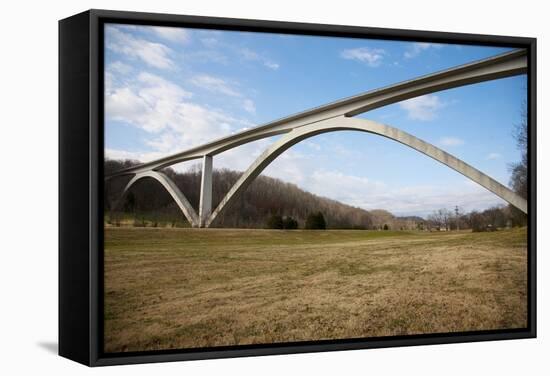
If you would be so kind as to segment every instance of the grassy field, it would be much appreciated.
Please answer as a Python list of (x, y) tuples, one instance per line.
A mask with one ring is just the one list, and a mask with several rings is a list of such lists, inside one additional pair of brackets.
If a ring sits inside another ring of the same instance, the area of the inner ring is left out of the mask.
[(106, 228), (105, 236), (105, 352), (116, 352), (329, 339), (526, 327), (527, 317), (526, 229), (517, 229), (486, 233), (417, 233), (382, 231), (309, 231), (130, 228)]

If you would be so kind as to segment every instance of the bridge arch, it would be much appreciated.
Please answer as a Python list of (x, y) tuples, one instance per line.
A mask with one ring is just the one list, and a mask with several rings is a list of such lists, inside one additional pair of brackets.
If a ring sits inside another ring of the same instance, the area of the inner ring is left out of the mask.
[(382, 136), (401, 143), (436, 160), (441, 163), (453, 169), (492, 192), (523, 212), (527, 213), (527, 201), (505, 186), (475, 168), (437, 147), (412, 135), (393, 127), (369, 120), (342, 116), (332, 118), (296, 128), (286, 134), (272, 145), (253, 162), (229, 191), (212, 213), (206, 222), (206, 227), (212, 225), (220, 214), (236, 200), (239, 196), (262, 171), (281, 154), (292, 146), (306, 139), (321, 134), (341, 130), (356, 130)]
[(462, 65), (388, 86), (372, 90), (361, 94), (346, 98), (282, 118), (263, 125), (242, 131), (175, 154), (127, 168), (114, 173), (116, 175), (161, 169), (180, 162), (202, 158), (206, 155), (213, 156), (238, 146), (257, 140), (277, 135), (285, 134), (297, 128), (340, 116), (352, 117), (387, 105), (427, 94), (458, 87), (527, 73), (527, 53), (525, 49), (519, 49), (485, 59)]
[(160, 183), (169, 194), (178, 206), (181, 212), (193, 227), (197, 227), (199, 224), (199, 220), (196, 212), (182, 192), (172, 180), (165, 174), (159, 171), (155, 171), (151, 170), (135, 174), (131, 180), (126, 185), (121, 195), (119, 200), (115, 206), (117, 209), (121, 205), (129, 190), (139, 181), (143, 179), (150, 178), (155, 180)]

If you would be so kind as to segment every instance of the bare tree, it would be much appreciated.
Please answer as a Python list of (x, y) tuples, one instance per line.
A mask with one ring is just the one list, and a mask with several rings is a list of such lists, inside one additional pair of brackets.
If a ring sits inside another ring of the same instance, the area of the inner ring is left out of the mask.
[(443, 208), (435, 211), (428, 216), (428, 220), (440, 230), (443, 229), (446, 231), (450, 230), (451, 221), (452, 217), (452, 212), (447, 209)]
[(514, 137), (516, 140), (517, 147), (521, 153), (521, 160), (518, 162), (510, 165), (511, 175), (510, 184), (516, 193), (517, 193), (524, 198), (527, 198), (528, 170), (528, 156), (527, 152), (528, 146), (528, 127), (527, 108), (526, 103), (523, 103), (522, 120), (516, 126), (514, 132)]

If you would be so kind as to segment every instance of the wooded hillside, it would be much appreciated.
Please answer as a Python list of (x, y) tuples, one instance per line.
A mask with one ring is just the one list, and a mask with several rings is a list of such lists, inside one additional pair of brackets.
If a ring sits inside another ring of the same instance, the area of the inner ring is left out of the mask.
[[(315, 212), (323, 213), (328, 228), (351, 228), (364, 229), (381, 228), (385, 223), (394, 228), (397, 218), (385, 211), (383, 216), (374, 215), (363, 209), (354, 207), (304, 191), (295, 185), (273, 178), (261, 175), (252, 183), (244, 193), (219, 219), (216, 226), (224, 227), (264, 228), (269, 218), (275, 214), (292, 217), (298, 221), (299, 228), (303, 228), (308, 214)], [(152, 215), (157, 214), (165, 217), (182, 216), (170, 197), (159, 184), (151, 179), (144, 179), (135, 186), (119, 209), (130, 212)], [(176, 184), (197, 211), (199, 201), (201, 172), (198, 166), (183, 174), (170, 168), (163, 170)], [(213, 171), (213, 209), (217, 206), (223, 197), (240, 176), (241, 172), (224, 169)], [(105, 197), (105, 206), (106, 212), (110, 211), (129, 177), (121, 177), (109, 182), (106, 186)], [(107, 174), (138, 163), (133, 161), (106, 160), (104, 173)]]
[[(501, 206), (490, 208), (480, 212), (461, 213), (457, 217), (452, 209), (442, 208), (429, 215), (426, 219), (416, 216), (398, 217), (385, 210), (379, 209), (369, 211), (310, 193), (301, 189), (295, 185), (273, 178), (259, 175), (246, 190), (217, 220), (215, 227), (242, 228), (278, 228), (270, 225), (277, 216), (281, 222), (285, 218), (298, 221), (298, 228), (306, 228), (307, 217), (321, 213), (328, 229), (427, 230), (441, 230), (472, 229), (476, 232), (511, 226), (522, 226), (526, 224), (526, 216), (511, 206)], [(187, 222), (177, 206), (169, 195), (159, 183), (151, 179), (144, 179), (137, 183), (119, 206), (114, 208), (124, 186), (130, 179), (130, 175), (109, 180), (105, 187), (105, 210), (107, 222), (112, 222), (115, 217), (130, 218), (136, 226), (158, 225), (187, 226)], [(198, 213), (200, 191), (201, 171), (199, 165), (184, 173), (168, 168), (163, 171), (174, 181)], [(213, 171), (213, 210), (240, 176), (242, 172), (223, 169)], [(105, 160), (104, 171), (106, 175), (119, 170), (140, 163), (136, 161), (122, 160)], [(115, 219), (116, 225), (120, 219)]]

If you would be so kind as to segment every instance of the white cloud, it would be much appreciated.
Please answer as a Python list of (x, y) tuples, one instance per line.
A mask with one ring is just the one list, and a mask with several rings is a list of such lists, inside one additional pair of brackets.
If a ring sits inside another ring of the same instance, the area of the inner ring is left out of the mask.
[(264, 152), (269, 145), (274, 142), (274, 138), (267, 138), (248, 143), (226, 151), (217, 155), (214, 159), (214, 168), (218, 169), (221, 168), (225, 168), (237, 171), (245, 171), (260, 154)]
[(280, 68), (280, 64), (274, 61), (273, 61), (266, 57), (248, 48), (243, 48), (239, 50), (240, 55), (246, 60), (253, 61), (257, 61), (261, 63), (268, 68), (274, 70), (276, 70)]
[(135, 37), (130, 34), (124, 32), (113, 26), (106, 26), (106, 48), (107, 48), (119, 54), (125, 55), (131, 58), (138, 58), (150, 66), (161, 69), (170, 69), (174, 68), (174, 64), (169, 56), (173, 51), (163, 44), (151, 42), (146, 40)]
[(114, 73), (118, 73), (124, 75), (126, 75), (130, 73), (133, 69), (131, 66), (120, 61), (116, 61), (112, 63), (107, 67), (107, 70)]
[(186, 58), (196, 60), (212, 62), (212, 61), (223, 64), (229, 64), (229, 56), (233, 56), (235, 55), (240, 59), (246, 61), (256, 62), (272, 70), (278, 70), (281, 66), (279, 62), (273, 60), (269, 57), (247, 47), (243, 47), (230, 43), (225, 42), (220, 36), (220, 33), (215, 31), (201, 31), (198, 33), (203, 35), (200, 39), (200, 43), (206, 48), (187, 52)]
[(254, 101), (246, 97), (241, 93), (234, 88), (234, 84), (229, 83), (228, 81), (218, 77), (211, 76), (211, 75), (202, 74), (194, 77), (191, 80), (192, 83), (197, 86), (212, 92), (223, 94), (229, 96), (238, 98), (242, 98), (242, 108), (247, 112), (252, 114), (256, 112), (256, 109)]
[(361, 47), (359, 48), (349, 49), (343, 50), (340, 54), (341, 57), (345, 59), (358, 61), (366, 64), (371, 67), (376, 67), (381, 65), (385, 52), (383, 49), (374, 49), (366, 47)]
[(105, 109), (107, 118), (126, 122), (142, 129), (148, 132), (158, 132), (170, 126), (174, 122), (183, 99), (191, 97), (191, 93), (172, 83), (158, 76), (148, 73), (143, 72), (138, 75), (137, 81), (131, 86), (122, 86), (111, 88), (105, 92)]
[(172, 42), (185, 43), (189, 42), (190, 38), (189, 34), (187, 30), (180, 27), (175, 27), (153, 26), (149, 27), (152, 32), (161, 38)]
[(495, 160), (500, 158), (503, 156), (499, 153), (493, 152), (487, 155), (486, 159), (491, 160)]
[(316, 151), (320, 151), (321, 150), (321, 146), (317, 143), (310, 141), (304, 141), (303, 144)]
[(133, 151), (135, 152), (124, 150), (108, 148), (105, 148), (105, 157), (109, 159), (128, 160), (133, 160), (143, 162), (147, 162), (155, 160), (165, 156), (162, 152), (157, 151), (149, 152)]
[(175, 102), (180, 101), (184, 98), (190, 98), (192, 95), (189, 91), (185, 90), (176, 84), (161, 77), (147, 72), (141, 72), (138, 76), (138, 81), (143, 85), (139, 91), (139, 95), (148, 101), (148, 103), (152, 103), (156, 101), (168, 101)]
[(148, 111), (148, 107), (145, 101), (136, 94), (128, 87), (123, 87), (114, 89), (111, 91), (106, 93), (105, 104), (105, 111), (107, 118), (132, 123), (134, 118), (138, 119)]
[(258, 60), (260, 59), (259, 55), (255, 52), (247, 48), (242, 48), (240, 52), (241, 52), (242, 56), (247, 60)]
[(326, 170), (313, 170), (310, 175), (306, 175), (302, 180), (302, 188), (321, 196), (332, 198), (347, 204), (368, 210), (379, 209), (387, 210), (396, 215), (419, 215), (424, 216), (440, 208), (452, 208), (457, 204), (463, 211), (480, 210), (505, 202), (502, 199), (478, 185), (464, 178), (463, 184), (445, 185), (422, 185), (393, 187), (379, 181), (375, 181), (361, 176), (348, 175), (338, 171)]
[(443, 185), (438, 186), (412, 187), (402, 188), (392, 191), (385, 205), (392, 213), (400, 215), (418, 215), (425, 216), (436, 210), (443, 208), (451, 209), (457, 204), (463, 212), (468, 212), (474, 210), (482, 210), (496, 205), (505, 204), (503, 200), (491, 192), (476, 184), (471, 184), (469, 180), (464, 180), (463, 183), (451, 187)]
[(405, 52), (404, 51), (404, 56), (406, 59), (410, 59), (415, 57), (417, 56), (424, 51), (433, 48), (439, 49), (440, 48), (444, 46), (440, 44), (421, 42), (416, 42), (409, 46)]
[(443, 137), (439, 139), (439, 144), (443, 146), (459, 146), (464, 144), (464, 140), (461, 139), (456, 137)]
[(243, 102), (243, 106), (244, 110), (250, 113), (255, 113), (256, 111), (255, 105), (253, 101), (250, 99), (244, 99)]
[(165, 155), (181, 151), (222, 136), (227, 135), (243, 125), (242, 121), (214, 108), (208, 108), (191, 101), (192, 93), (173, 83), (153, 74), (142, 72), (134, 82), (111, 88), (105, 95), (105, 107), (107, 119), (121, 121), (155, 135), (147, 141), (147, 145), (155, 151), (160, 151)]
[(264, 64), (267, 67), (273, 70), (275, 70), (279, 69), (280, 65), (277, 63), (270, 61), (265, 61)]
[(417, 120), (427, 121), (432, 120), (437, 116), (437, 111), (446, 105), (435, 95), (425, 95), (406, 100), (399, 103), (400, 108), (406, 111), (410, 119)]
[(104, 77), (104, 88), (105, 92), (111, 92), (113, 85), (114, 87), (115, 75), (112, 73), (113, 72), (106, 69), (105, 68)]
[(338, 171), (316, 170), (310, 175), (309, 187), (313, 192), (319, 195), (331, 198), (354, 205), (364, 201), (366, 195), (375, 193), (380, 194), (386, 190), (385, 185), (379, 182), (372, 181), (368, 178), (344, 174)]
[(310, 169), (311, 161), (309, 157), (291, 148), (275, 159), (264, 171), (265, 175), (281, 179), (286, 182), (292, 183), (297, 185), (303, 189), (309, 190), (310, 172), (314, 169)]
[(225, 65), (229, 63), (228, 57), (224, 54), (217, 50), (207, 50), (209, 49), (201, 50), (191, 50), (186, 52), (185, 57), (186, 61), (193, 61), (199, 63), (213, 63), (213, 62)]
[(210, 48), (215, 47), (218, 43), (218, 39), (213, 37), (204, 37), (206, 38), (201, 38), (200, 40), (203, 45)]
[(352, 159), (359, 158), (361, 154), (360, 150), (350, 148), (343, 145), (339, 143), (335, 142), (336, 143), (331, 143), (329, 147), (331, 153), (339, 157), (341, 157), (347, 159)]
[(248, 98), (244, 97), (244, 95), (235, 89), (232, 84), (223, 79), (205, 74), (201, 74), (192, 78), (191, 82), (195, 85), (202, 88), (212, 92), (223, 94), (229, 96), (238, 98), (242, 98), (242, 108), (247, 112), (252, 114), (256, 112), (256, 109), (254, 101)]
[(239, 97), (242, 95), (230, 86), (231, 85), (226, 81), (220, 78), (205, 74), (201, 74), (192, 78), (191, 82), (195, 85), (210, 91), (219, 93), (224, 94), (230, 96)]

